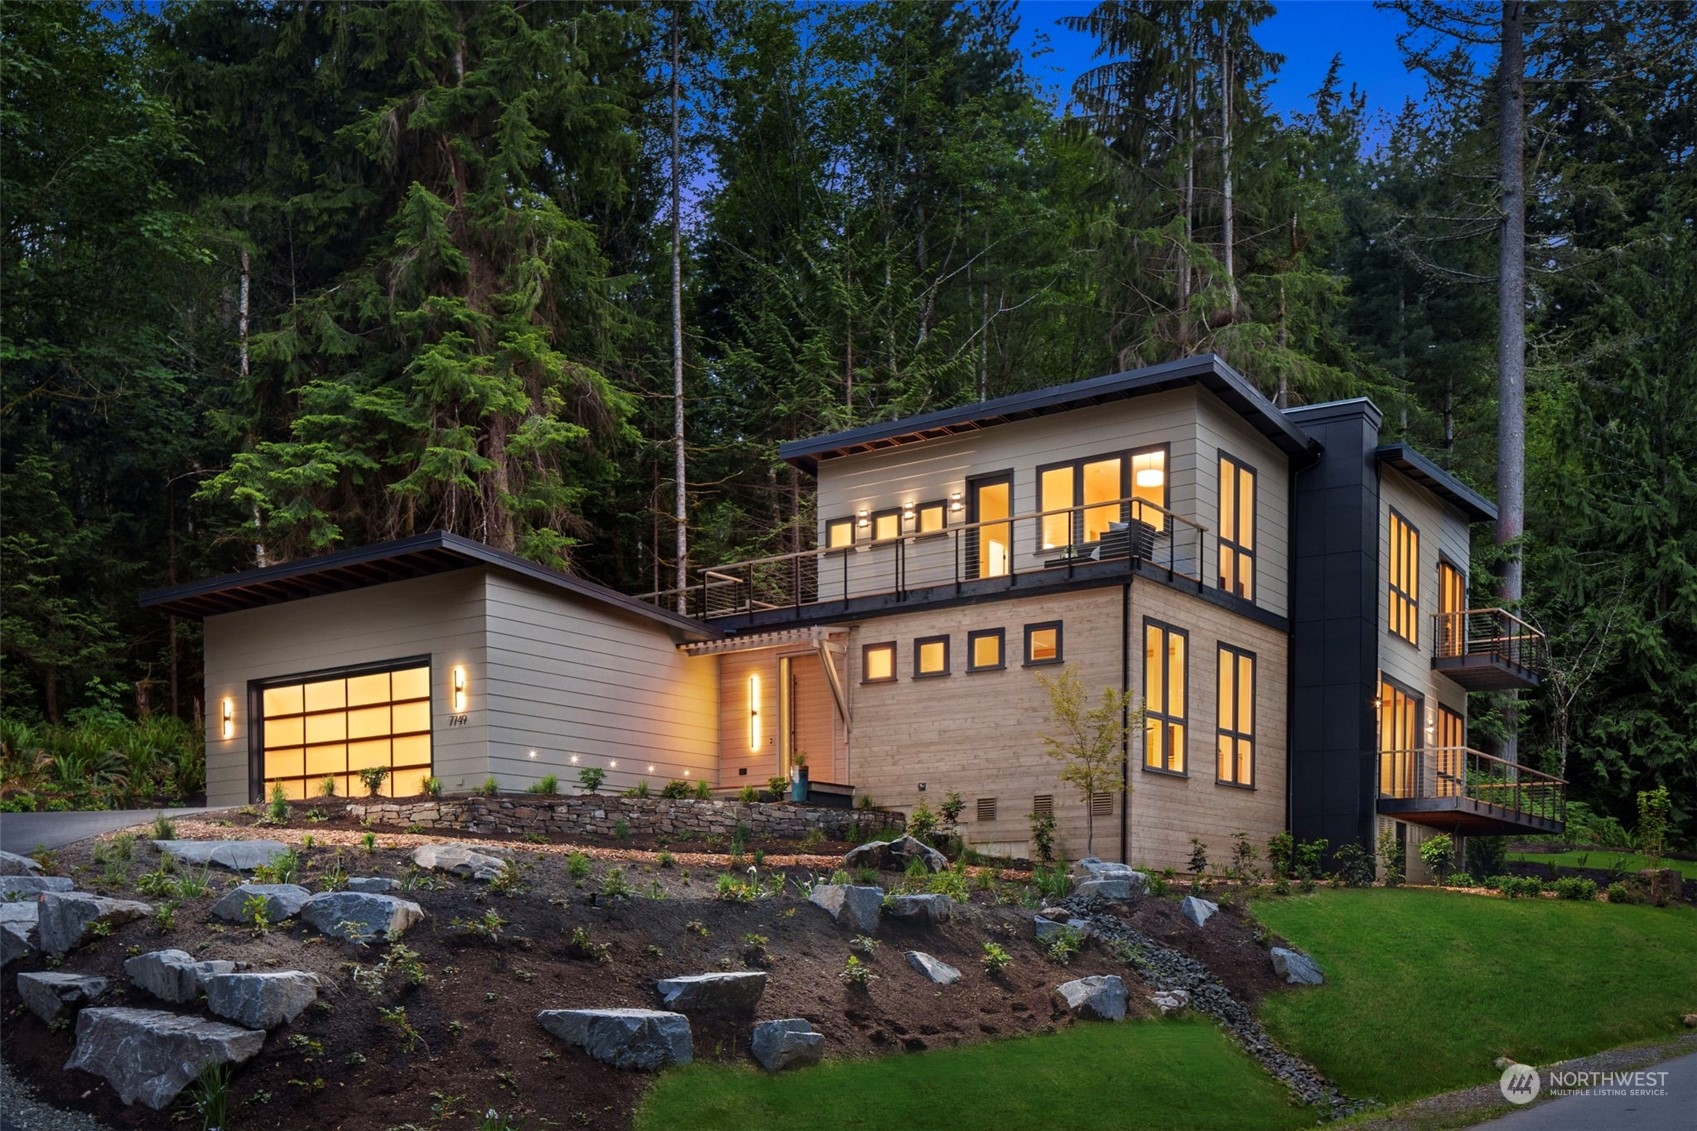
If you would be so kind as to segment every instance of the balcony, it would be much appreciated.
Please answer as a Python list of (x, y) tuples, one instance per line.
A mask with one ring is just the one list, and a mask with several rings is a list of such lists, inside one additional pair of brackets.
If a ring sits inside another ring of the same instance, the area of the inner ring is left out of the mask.
[(1434, 654), (1431, 667), (1469, 691), (1496, 691), (1537, 688), (1547, 655), (1544, 635), (1504, 610), (1492, 608), (1435, 614), (1434, 619)]
[(690, 587), (642, 595), (642, 600), (714, 623), (738, 618), (746, 625), (765, 625), (831, 616), (873, 606), (1057, 585), (1076, 580), (1152, 573), (1163, 580), (1188, 582), (1202, 588), (1204, 527), (1146, 501), (1129, 498), (969, 523), (950, 523), (933, 532), (906, 531), (894, 537), (698, 569)]
[(1463, 746), (1378, 752), (1378, 813), (1458, 835), (1494, 835), (1561, 834), (1565, 826), (1565, 780)]

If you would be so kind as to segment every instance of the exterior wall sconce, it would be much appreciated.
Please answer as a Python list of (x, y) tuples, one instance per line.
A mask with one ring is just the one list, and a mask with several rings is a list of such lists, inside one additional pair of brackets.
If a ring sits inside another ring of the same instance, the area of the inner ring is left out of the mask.
[(222, 738), (227, 740), (233, 738), (234, 732), (234, 699), (226, 697), (221, 701), (221, 726)]
[(951, 512), (959, 512), (963, 510), (964, 505), (962, 492), (957, 491), (951, 493), (949, 497), (949, 508)]
[(870, 527), (870, 519), (869, 510), (863, 508), (857, 511), (857, 526), (864, 529)]
[(749, 704), (748, 708), (749, 718), (749, 743), (751, 752), (760, 750), (761, 744), (761, 729), (759, 709), (760, 697), (760, 678), (758, 674), (750, 675), (748, 685)]
[(455, 666), (452, 671), (452, 693), (453, 712), (457, 714), (465, 712), (466, 706), (466, 669), (462, 666)]

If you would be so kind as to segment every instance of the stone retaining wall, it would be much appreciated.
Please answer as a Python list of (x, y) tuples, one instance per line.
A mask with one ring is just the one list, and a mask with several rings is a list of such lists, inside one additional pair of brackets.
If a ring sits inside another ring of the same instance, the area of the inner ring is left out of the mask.
[(596, 795), (557, 798), (468, 796), (417, 801), (352, 802), (346, 807), (350, 817), (390, 826), (486, 832), (614, 836), (616, 821), (627, 821), (630, 834), (678, 837), (718, 835), (729, 841), (740, 822), (761, 838), (799, 840), (816, 828), (829, 840), (859, 842), (888, 831), (899, 832), (906, 825), (901, 814), (872, 810), (821, 808), (781, 802), (744, 805), (737, 801), (645, 798)]

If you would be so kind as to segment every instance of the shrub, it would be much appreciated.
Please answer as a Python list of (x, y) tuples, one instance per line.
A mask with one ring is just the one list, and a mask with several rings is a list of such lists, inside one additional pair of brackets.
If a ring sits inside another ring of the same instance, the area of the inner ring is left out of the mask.
[(846, 961), (843, 971), (839, 974), (839, 978), (848, 983), (851, 987), (864, 990), (869, 986), (870, 981), (877, 977), (866, 964), (862, 963), (858, 956), (851, 954)]
[(1612, 904), (1626, 904), (1633, 901), (1626, 885), (1621, 882), (1615, 882), (1608, 885), (1606, 895), (1608, 902)]
[(606, 777), (606, 771), (598, 767), (588, 767), (579, 772), (578, 778), (581, 789), (586, 793), (593, 794), (598, 792)]
[(646, 799), (651, 796), (651, 788), (647, 779), (640, 779), (632, 791), (632, 795), (637, 798)]
[(1570, 876), (1558, 879), (1552, 884), (1558, 898), (1579, 901), (1595, 901), (1598, 889), (1594, 880)]
[(1071, 880), (1065, 862), (1059, 862), (1049, 867), (1037, 867), (1033, 873), (1033, 880), (1044, 897), (1050, 900), (1058, 900), (1066, 898), (1071, 889)]
[(1501, 837), (1467, 837), (1465, 843), (1465, 862), (1467, 871), (1473, 875), (1487, 877), (1501, 874), (1504, 870), (1506, 859), (1506, 839)]
[(926, 886), (927, 892), (946, 895), (955, 902), (964, 903), (970, 902), (970, 892), (966, 877), (963, 873), (950, 869), (930, 876)]
[(1323, 875), (1322, 866), (1323, 857), (1329, 841), (1323, 837), (1297, 843), (1295, 847), (1294, 864), (1295, 874), (1305, 892), (1314, 890), (1315, 882)]
[(952, 833), (957, 829), (965, 804), (961, 794), (957, 791), (949, 791), (939, 809), (941, 820), (941, 826), (947, 831)]
[(808, 829), (799, 843), (799, 849), (804, 852), (810, 852), (822, 846), (826, 840), (822, 829), (816, 826)]
[(909, 816), (907, 822), (907, 832), (919, 840), (929, 842), (937, 827), (937, 817), (922, 799)]
[(1189, 860), (1189, 870), (1195, 880), (1201, 880), (1207, 870), (1209, 862), (1207, 851), (1208, 846), (1198, 838), (1192, 837), (1191, 842), (1192, 850)]
[(270, 822), (276, 824), (287, 824), (291, 811), (287, 795), (283, 787), (280, 783), (273, 787), (265, 818)]
[(1406, 872), (1404, 851), (1392, 828), (1384, 828), (1378, 836), (1377, 848), (1383, 867), (1382, 877), (1386, 887), (1397, 887), (1403, 882)]
[(759, 894), (759, 889), (755, 884), (730, 873), (721, 873), (717, 878), (715, 890), (715, 898), (734, 902), (752, 902)]
[(875, 808), (875, 802), (869, 794), (861, 794), (856, 800), (856, 807), (862, 810), (871, 810)]
[(566, 863), (569, 876), (575, 883), (580, 885), (590, 875), (590, 858), (584, 853), (575, 851), (568, 854)]
[(1449, 874), (1446, 885), (1457, 888), (1469, 888), (1477, 886), (1473, 876), (1463, 871)]
[(554, 796), (558, 794), (558, 776), (551, 773), (544, 776), (526, 789), (526, 793), (547, 796)]
[(386, 766), (377, 766), (359, 770), (358, 775), (368, 791), (368, 797), (378, 797), (384, 782), (390, 772), (390, 768)]
[(1350, 887), (1369, 887), (1374, 880), (1374, 865), (1373, 858), (1360, 844), (1348, 843), (1339, 847), (1334, 856), (1338, 869), (1336, 875), (1339, 882)]
[(879, 944), (873, 936), (857, 935), (850, 942), (851, 949), (869, 956), (873, 955)]
[(1534, 876), (1496, 876), (1494, 884), (1507, 898), (1537, 897), (1544, 891), (1543, 882)]
[(657, 863), (660, 868), (668, 869), (675, 866), (675, 857), (668, 850), (663, 850), (658, 854)]
[(195, 1080), (190, 1092), (190, 1101), (195, 1115), (199, 1117), (203, 1131), (229, 1127), (228, 1114), (230, 1110), (230, 1085), (233, 1066), (227, 1062), (206, 1067)]
[(422, 790), (425, 795), (434, 798), (439, 798), (444, 788), (439, 777), (432, 775), (426, 777), (422, 784)]
[(1440, 885), (1444, 884), (1446, 877), (1453, 867), (1453, 840), (1446, 834), (1440, 833), (1427, 838), (1420, 844), (1419, 853), (1422, 860), (1432, 872)]
[(606, 964), (610, 959), (610, 948), (609, 944), (594, 941), (588, 927), (580, 926), (573, 929), (566, 943), (565, 950), (569, 957)]
[(1031, 842), (1036, 862), (1046, 864), (1054, 861), (1054, 843), (1056, 831), (1056, 820), (1052, 814), (1039, 814), (1034, 812), (1027, 815), (1031, 833)]
[(630, 826), (628, 820), (620, 818), (615, 821), (613, 830), (615, 840), (621, 843), (628, 841), (631, 834)]
[(774, 799), (781, 800), (786, 796), (788, 781), (780, 775), (774, 775), (768, 779), (767, 786)]
[(1669, 793), (1665, 785), (1653, 790), (1637, 792), (1639, 822), (1637, 831), (1639, 852), (1646, 857), (1651, 869), (1659, 869), (1662, 857), (1665, 851), (1671, 804)]
[(628, 897), (632, 894), (632, 890), (626, 878), (623, 868), (616, 866), (609, 869), (602, 879), (600, 887), (600, 895), (607, 898), (619, 898)]
[(337, 783), (334, 775), (325, 775), (319, 784), (318, 791), (319, 796), (327, 798), (332, 798), (337, 796)]
[(746, 806), (755, 804), (758, 799), (758, 792), (754, 786), (750, 785), (746, 785), (738, 792), (738, 797), (739, 803)]
[(681, 779), (669, 780), (660, 790), (660, 798), (671, 800), (685, 799), (690, 795), (691, 787), (689, 783)]
[(1259, 853), (1246, 832), (1239, 831), (1232, 834), (1233, 843), (1232, 854), (1232, 874), (1240, 880), (1248, 880), (1256, 871), (1255, 865), (1259, 859)]
[(1084, 937), (1081, 933), (1070, 929), (1062, 929), (1050, 938), (1045, 946), (1045, 951), (1051, 961), (1063, 966), (1068, 965), (1082, 948)]
[(763, 964), (768, 960), (766, 949), (770, 941), (768, 937), (757, 933), (750, 932), (743, 936), (742, 952), (745, 958), (752, 963)]
[(507, 922), (496, 912), (492, 910), (475, 919), (465, 919), (455, 916), (450, 922), (450, 928), (480, 939), (492, 945), (498, 944), (501, 932)]
[(694, 796), (698, 800), (706, 801), (711, 799), (711, 787), (705, 779), (701, 779), (696, 784), (694, 792)]
[(983, 954), (980, 961), (986, 973), (993, 977), (998, 976), (1003, 973), (1012, 962), (1011, 957), (1004, 948), (994, 942), (984, 942), (983, 947)]
[(500, 787), (498, 779), (492, 775), (487, 777), (479, 790), (480, 795), (487, 798), (493, 798), (498, 796), (500, 792)]
[(1287, 831), (1282, 831), (1269, 838), (1266, 849), (1266, 857), (1275, 877), (1287, 877), (1291, 874), (1294, 860), (1295, 844), (1293, 835)]

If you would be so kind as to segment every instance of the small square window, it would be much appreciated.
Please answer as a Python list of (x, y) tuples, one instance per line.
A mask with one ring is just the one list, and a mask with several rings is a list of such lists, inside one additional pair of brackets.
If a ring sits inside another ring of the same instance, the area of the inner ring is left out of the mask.
[(869, 644), (863, 646), (863, 665), (862, 674), (864, 683), (888, 682), (896, 679), (896, 646), (894, 642)]
[(832, 549), (851, 547), (854, 542), (854, 518), (833, 519), (826, 524), (826, 549)]
[(1062, 625), (1059, 621), (1025, 625), (1024, 666), (1035, 666), (1061, 663), (1063, 659), (1062, 646)]
[(1005, 629), (996, 629), (975, 631), (968, 634), (969, 663), (968, 672), (999, 670), (1005, 667), (1004, 645), (1005, 641)]
[(948, 636), (917, 638), (914, 643), (914, 653), (913, 678), (945, 676), (949, 674), (949, 646), (950, 640)]
[(944, 531), (946, 524), (946, 502), (939, 501), (920, 505), (916, 512), (916, 532), (920, 534), (938, 533)]
[(977, 798), (976, 803), (976, 819), (981, 822), (995, 821), (997, 813), (997, 799), (993, 797), (987, 798)]
[(1054, 808), (1053, 803), (1053, 795), (1034, 795), (1032, 806), (1032, 815), (1038, 817), (1048, 817), (1053, 815)]
[(901, 533), (901, 512), (897, 509), (875, 512), (871, 517), (873, 541), (881, 541), (898, 538)]

